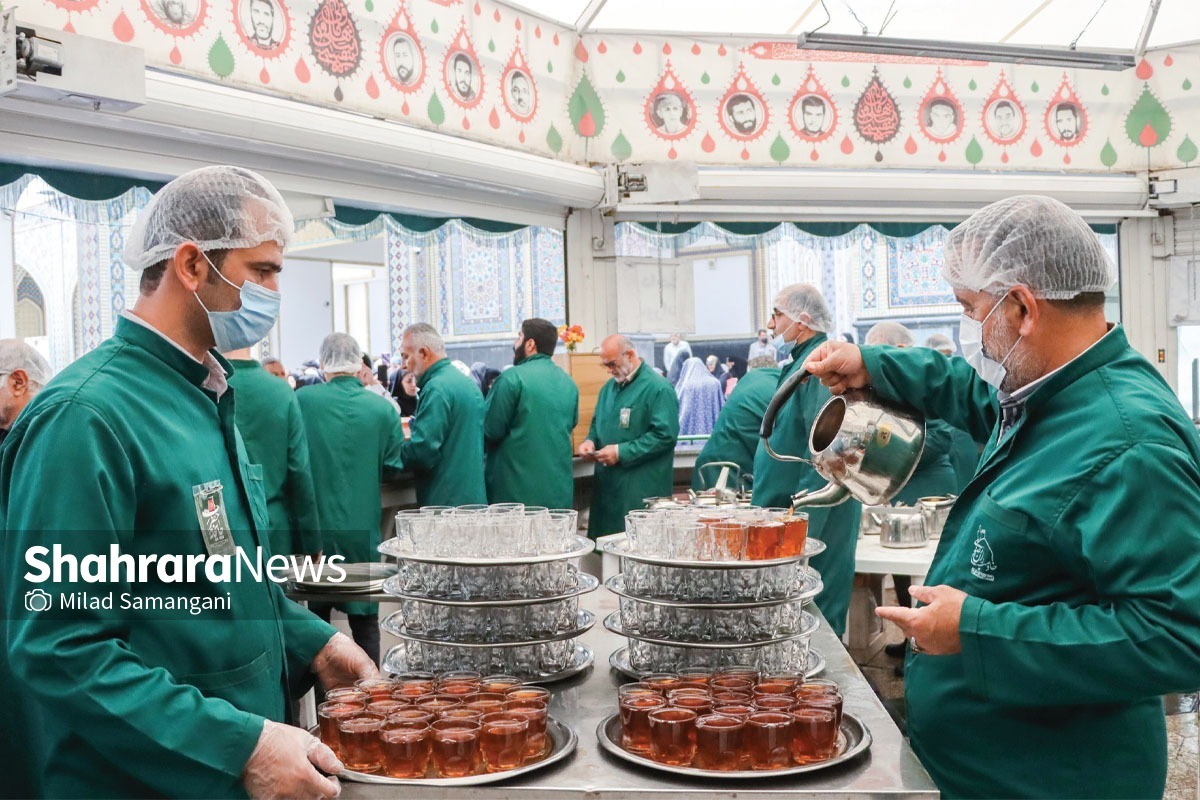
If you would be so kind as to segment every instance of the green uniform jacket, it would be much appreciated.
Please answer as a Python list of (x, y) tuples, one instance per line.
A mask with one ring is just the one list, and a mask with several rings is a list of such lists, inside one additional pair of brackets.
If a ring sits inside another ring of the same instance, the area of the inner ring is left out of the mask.
[(980, 452), (980, 445), (967, 432), (951, 426), (950, 430), (951, 440), (950, 461), (955, 474), (956, 486), (960, 489), (966, 485), (974, 475), (979, 462)]
[(958, 482), (950, 459), (954, 441), (952, 435), (954, 429), (941, 420), (930, 418), (926, 420), (926, 435), (924, 448), (920, 459), (912, 475), (893, 500), (893, 504), (904, 504), (915, 508), (922, 497), (941, 496), (956, 494), (963, 484)]
[(237, 391), (237, 423), (250, 461), (261, 465), (270, 521), (270, 540), (273, 552), (279, 554), (314, 554), (321, 550), (320, 524), (314, 494), (307, 439), (295, 391), (284, 381), (270, 374), (256, 360), (230, 360), (235, 371), (228, 381)]
[[(176, 796), (207, 797), (242, 795), (241, 772), (258, 739), (265, 719), (285, 720), (287, 673), (309, 663), (336, 630), (286, 598), (278, 585), (244, 571), (241, 581), (209, 582), (202, 566), (195, 582), (165, 580), (153, 566), (145, 582), (129, 582), (123, 568), (110, 583), (33, 582), (27, 579), (26, 548), (59, 545), (63, 554), (110, 556), (110, 546), (127, 556), (203, 556), (206, 552), (194, 489), (218, 480), (233, 542), (253, 561), (258, 548), (270, 548), (261, 468), (249, 464), (235, 425), (234, 389), (220, 397), (201, 387), (209, 371), (166, 339), (130, 320), (120, 319), (113, 337), (62, 371), (23, 412), (0, 453), (0, 515), (5, 533), (0, 554), (8, 659), (16, 684), (5, 682), (3, 726), (25, 735), (27, 714), (42, 715), (45, 728), (28, 744), (42, 770), (40, 791), (50, 797)], [(121, 609), (122, 594), (161, 601), (229, 597), (231, 609), (202, 612)], [(80, 591), (114, 596), (113, 609), (63, 609), (60, 593)], [(26, 612), (23, 597), (36, 586), (55, 596), (52, 610)], [(14, 695), (22, 714), (10, 715)]]
[(875, 388), (966, 430), (986, 445), (977, 475), (964, 489), (950, 514), (925, 583), (951, 585), (967, 593), (960, 620), (961, 654), (950, 656), (911, 655), (905, 675), (910, 742), (946, 797), (1162, 797), (1166, 770), (1165, 727), (1160, 694), (1195, 690), (1200, 682), (1200, 576), (1200, 438), (1167, 384), (1116, 328), (1033, 391), (1018, 422), (1000, 437), (997, 395), (963, 361), (916, 348), (901, 350), (862, 349)]
[(448, 359), (443, 358), (429, 367), (418, 381), (419, 395), (416, 411), (410, 422), (411, 438), (401, 448), (404, 464), (415, 472), (417, 501), (421, 505), (458, 505), (487, 503), (484, 476), (483, 434), (484, 400), (476, 383), (458, 371)]
[[(721, 410), (711, 435), (698, 457), (692, 479), (692, 488), (697, 491), (703, 489), (700, 478), (700, 467), (707, 463), (723, 461), (737, 463), (743, 476), (752, 474), (762, 419), (770, 400), (778, 386), (781, 371), (777, 366), (751, 370), (740, 379)], [(709, 475), (708, 480), (715, 480), (716, 475)]]
[[(378, 561), (381, 523), (381, 481), (403, 469), (400, 451), (404, 438), (400, 418), (387, 400), (366, 390), (357, 376), (337, 376), (327, 383), (306, 387), (296, 393), (308, 438), (314, 486), (318, 487), (317, 506), (322, 527), (322, 549), (326, 556), (341, 555), (350, 563)], [(335, 606), (349, 614), (371, 614), (377, 612), (377, 603), (340, 603)]]
[(613, 444), (618, 445), (618, 463), (610, 468), (595, 462), (588, 536), (592, 538), (625, 530), (624, 518), (629, 510), (644, 507), (645, 498), (672, 495), (674, 452), (679, 430), (678, 401), (674, 389), (667, 380), (643, 363), (623, 386), (612, 378), (601, 388), (588, 436), (598, 449)]
[[(855, 569), (855, 552), (862, 505), (852, 499), (832, 507), (807, 507), (800, 509), (809, 515), (809, 534), (825, 543), (827, 550), (812, 559), (812, 566), (820, 572), (825, 587), (815, 601), (838, 637), (844, 633)], [(790, 507), (792, 495), (802, 489), (816, 490), (828, 484), (812, 467), (804, 463), (779, 461), (770, 457), (760, 439), (754, 459), (753, 505), (764, 507)], [(778, 414), (770, 442), (776, 453), (810, 457), (808, 445), (810, 429), (820, 410), (832, 395), (818, 380), (810, 379), (800, 385)], [(779, 383), (783, 383), (827, 337), (822, 333), (794, 346), (791, 361), (781, 372)]]
[(556, 508), (573, 507), (574, 485), (572, 465), (572, 432), (578, 420), (578, 389), (571, 377), (546, 355), (536, 353), (500, 374), (487, 395), (484, 434), (487, 445), (486, 481), (488, 501), (492, 503), (520, 503)]

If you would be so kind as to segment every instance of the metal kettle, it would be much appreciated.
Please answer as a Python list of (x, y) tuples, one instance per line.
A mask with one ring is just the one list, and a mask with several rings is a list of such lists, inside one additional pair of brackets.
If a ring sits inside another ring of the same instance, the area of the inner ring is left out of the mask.
[(886, 401), (870, 390), (850, 390), (841, 395), (834, 395), (821, 409), (810, 430), (809, 445), (812, 459), (773, 452), (769, 440), (779, 411), (810, 373), (800, 370), (787, 378), (777, 390), (767, 408), (760, 430), (768, 454), (777, 460), (809, 463), (829, 484), (816, 492), (802, 491), (792, 497), (792, 507), (837, 505), (852, 496), (866, 505), (885, 505), (904, 487), (914, 471), (923, 451), (925, 439), (925, 419), (913, 409)]

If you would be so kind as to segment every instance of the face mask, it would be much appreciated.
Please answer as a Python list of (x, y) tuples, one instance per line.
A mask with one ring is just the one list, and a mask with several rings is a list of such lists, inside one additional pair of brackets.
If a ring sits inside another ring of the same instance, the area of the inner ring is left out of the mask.
[(229, 285), (239, 289), (241, 307), (233, 311), (209, 311), (195, 292), (194, 295), (208, 316), (216, 347), (219, 352), (227, 352), (252, 346), (265, 338), (277, 320), (281, 295), (246, 279), (239, 288), (221, 274), (206, 254), (202, 253), (219, 277)]
[(773, 346), (781, 356), (787, 356), (791, 351), (795, 343), (787, 341), (784, 339), (786, 333), (795, 323), (793, 322), (782, 331), (776, 335), (772, 343)]
[(965, 359), (984, 381), (999, 390), (1008, 372), (1004, 365), (1020, 343), (1021, 336), (1001, 361), (997, 362), (986, 354), (983, 349), (983, 328), (985, 323), (1006, 298), (1002, 298), (993, 307), (982, 321), (976, 321), (964, 313), (960, 322), (960, 341)]

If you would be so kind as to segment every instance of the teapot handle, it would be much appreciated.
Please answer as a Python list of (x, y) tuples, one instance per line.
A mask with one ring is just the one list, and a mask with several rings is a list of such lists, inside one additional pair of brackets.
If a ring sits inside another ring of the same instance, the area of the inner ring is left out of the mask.
[(769, 455), (777, 460), (810, 463), (808, 459), (802, 457), (775, 453), (768, 442), (773, 431), (776, 418), (780, 410), (792, 396), (799, 385), (812, 375), (807, 370), (801, 369), (789, 376), (779, 387), (767, 407), (760, 429), (760, 436), (763, 440), (765, 448)]

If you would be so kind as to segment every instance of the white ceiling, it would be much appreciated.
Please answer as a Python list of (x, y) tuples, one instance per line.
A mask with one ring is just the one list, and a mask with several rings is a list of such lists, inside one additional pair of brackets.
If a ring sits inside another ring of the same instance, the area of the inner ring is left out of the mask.
[[(686, 33), (794, 35), (821, 27), (823, 33), (861, 34), (864, 24), (870, 34), (894, 37), (1026, 45), (1067, 46), (1078, 37), (1079, 49), (1134, 49), (1151, 0), (823, 0), (754, 0), (738, 0), (734, 14), (728, 0), (606, 0), (587, 30), (642, 30), (661, 34)], [(1200, 15), (1196, 0), (1163, 0), (1149, 42), (1150, 48), (1200, 40)], [(573, 27), (586, 9), (595, 7), (599, 0), (517, 0), (512, 4)], [(827, 8), (830, 20), (824, 27)]]

